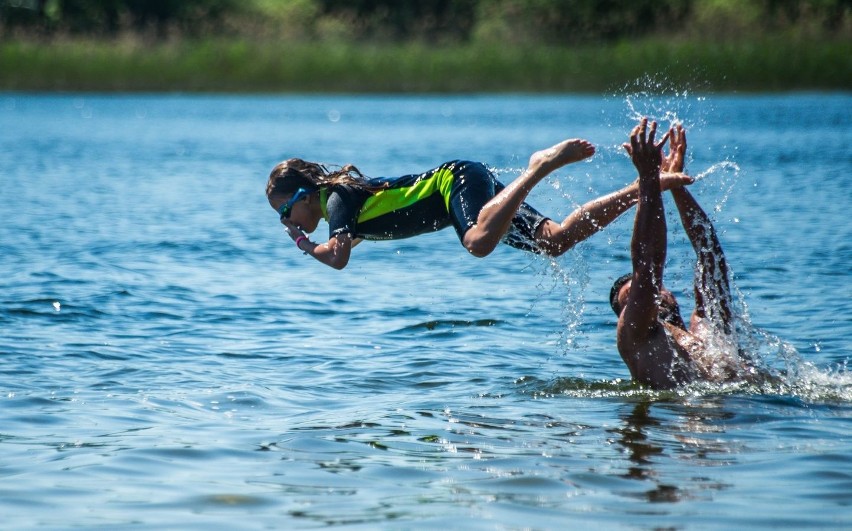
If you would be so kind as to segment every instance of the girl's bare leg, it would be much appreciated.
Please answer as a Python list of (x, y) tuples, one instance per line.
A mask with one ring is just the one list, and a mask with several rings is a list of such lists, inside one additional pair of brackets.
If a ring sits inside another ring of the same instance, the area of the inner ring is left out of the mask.
[(593, 155), (595, 151), (594, 147), (587, 141), (579, 139), (569, 139), (544, 150), (538, 151), (531, 156), (528, 167), (521, 175), (487, 203), (479, 213), (476, 224), (465, 233), (463, 244), (473, 255), (481, 257), (490, 254), (508, 230), (515, 214), (532, 189), (546, 176), (555, 170), (570, 163), (577, 162)]

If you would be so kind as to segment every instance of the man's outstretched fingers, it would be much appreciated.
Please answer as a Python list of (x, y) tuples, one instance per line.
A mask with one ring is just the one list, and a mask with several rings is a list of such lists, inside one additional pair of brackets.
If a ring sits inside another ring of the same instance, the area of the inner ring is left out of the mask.
[(640, 124), (633, 128), (630, 135), (630, 144), (632, 149), (631, 154), (636, 153), (640, 150), (640, 136), (642, 129)]
[(663, 147), (666, 143), (671, 137), (671, 133), (667, 132), (664, 136), (660, 143), (655, 146), (657, 150), (662, 150)]

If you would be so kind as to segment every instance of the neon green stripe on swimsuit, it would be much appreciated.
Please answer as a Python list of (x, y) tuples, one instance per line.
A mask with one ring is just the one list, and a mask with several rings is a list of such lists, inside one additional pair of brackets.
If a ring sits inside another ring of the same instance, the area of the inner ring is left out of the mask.
[(454, 181), (454, 175), (449, 169), (439, 168), (430, 176), (415, 183), (411, 186), (381, 190), (366, 200), (358, 217), (359, 222), (368, 221), (397, 210), (408, 207), (434, 194), (436, 190), (443, 196), (445, 205), (449, 209), (450, 192)]
[(323, 217), (328, 221), (330, 237), (343, 233), (369, 240), (401, 239), (439, 230), (452, 224), (461, 239), (467, 229), (476, 224), (480, 210), (495, 194), (501, 185), (483, 164), (456, 159), (419, 175), (368, 179), (364, 187), (343, 184), (320, 190), (320, 204), (323, 210)]

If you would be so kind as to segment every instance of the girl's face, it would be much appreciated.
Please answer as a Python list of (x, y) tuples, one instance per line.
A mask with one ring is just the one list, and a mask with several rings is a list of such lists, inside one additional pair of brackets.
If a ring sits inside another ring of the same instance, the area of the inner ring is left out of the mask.
[(316, 194), (312, 194), (298, 201), (293, 206), (289, 218), (291, 222), (298, 226), (301, 230), (307, 233), (312, 233), (317, 227), (322, 213), (318, 213), (319, 209), (319, 202)]
[[(285, 218), (291, 223), (295, 225), (301, 230), (307, 233), (313, 232), (317, 227), (322, 215), (319, 203), (318, 193), (316, 192), (296, 201), (290, 208), (289, 215)], [(293, 194), (282, 197), (270, 198), (269, 202), (271, 207), (277, 211), (291, 200)]]

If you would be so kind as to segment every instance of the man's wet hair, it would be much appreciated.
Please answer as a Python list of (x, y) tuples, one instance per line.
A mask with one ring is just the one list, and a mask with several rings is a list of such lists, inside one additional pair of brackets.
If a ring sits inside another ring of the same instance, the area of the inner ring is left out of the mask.
[(616, 315), (619, 317), (622, 309), (618, 301), (618, 296), (619, 292), (624, 285), (633, 278), (633, 273), (628, 273), (623, 275), (614, 281), (610, 293), (610, 305)]

